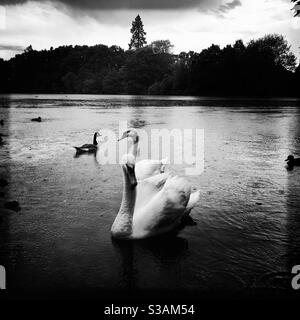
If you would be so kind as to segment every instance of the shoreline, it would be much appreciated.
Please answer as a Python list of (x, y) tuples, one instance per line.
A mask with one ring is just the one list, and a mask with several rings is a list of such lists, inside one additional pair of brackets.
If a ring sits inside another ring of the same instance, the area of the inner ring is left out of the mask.
[(130, 100), (131, 99), (156, 100), (180, 100), (203, 101), (300, 101), (300, 96), (291, 96), (287, 97), (283, 96), (225, 96), (210, 96), (202, 95), (204, 96), (182, 95), (141, 95), (119, 94), (98, 94), (76, 93), (0, 93), (0, 98), (12, 97), (16, 98), (29, 97), (33, 99), (45, 98), (45, 96), (59, 96), (59, 99), (63, 100), (70, 97), (78, 98), (82, 97), (82, 99), (73, 99), (76, 100), (83, 100), (87, 98), (97, 97), (101, 97), (103, 99), (122, 98)]

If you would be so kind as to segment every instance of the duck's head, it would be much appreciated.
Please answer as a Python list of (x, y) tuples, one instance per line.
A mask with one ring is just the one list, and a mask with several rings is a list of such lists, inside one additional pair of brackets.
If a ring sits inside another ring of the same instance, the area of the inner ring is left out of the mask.
[(137, 182), (135, 174), (135, 157), (131, 154), (127, 154), (122, 157), (122, 162), (121, 160), (123, 170), (129, 182), (132, 189), (133, 189), (137, 186)]
[(285, 161), (292, 161), (290, 162), (294, 161), (294, 156), (293, 155), (289, 155)]
[(131, 139), (135, 142), (138, 142), (138, 133), (136, 129), (132, 128), (131, 128), (127, 130), (126, 130), (118, 140), (119, 141), (126, 138), (133, 138)]

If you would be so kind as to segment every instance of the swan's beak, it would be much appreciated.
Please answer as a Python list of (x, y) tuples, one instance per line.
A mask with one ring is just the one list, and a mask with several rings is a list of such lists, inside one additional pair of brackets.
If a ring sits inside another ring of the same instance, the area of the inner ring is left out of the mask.
[(127, 132), (124, 132), (120, 138), (117, 140), (119, 141), (128, 137), (128, 136)]
[(126, 165), (127, 170), (128, 174), (131, 187), (133, 189), (137, 186), (137, 182), (134, 169), (134, 164), (133, 166), (129, 165)]

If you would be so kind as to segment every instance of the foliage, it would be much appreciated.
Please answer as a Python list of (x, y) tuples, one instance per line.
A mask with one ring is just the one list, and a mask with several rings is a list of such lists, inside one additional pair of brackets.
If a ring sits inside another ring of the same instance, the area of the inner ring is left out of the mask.
[[(88, 46), (64, 46), (54, 49), (38, 51), (31, 48), (7, 61), (0, 59), (0, 93), (64, 93), (131, 94), (190, 95), (256, 96), (294, 96), (300, 94), (297, 87), (300, 82), (300, 67), (295, 68), (296, 60), (286, 40), (281, 35), (268, 35), (245, 44), (240, 40), (221, 49), (218, 45), (212, 45), (199, 53), (191, 51), (183, 52), (178, 55), (171, 54), (172, 44), (167, 40), (159, 40), (150, 45), (134, 50), (125, 51), (117, 46), (108, 47), (104, 45)], [(157, 46), (160, 50), (153, 50), (153, 46)]]
[(267, 35), (259, 39), (250, 41), (248, 48), (254, 50), (258, 53), (262, 53), (266, 56), (270, 56), (270, 58), (274, 60), (273, 62), (276, 66), (284, 68), (288, 70), (294, 71), (296, 66), (296, 59), (293, 53), (290, 52), (290, 47), (287, 42), (282, 35), (270, 34), (272, 35)]
[(170, 40), (155, 40), (157, 41), (153, 41), (150, 45), (151, 46), (154, 53), (171, 53), (173, 47), (175, 47), (171, 44)]

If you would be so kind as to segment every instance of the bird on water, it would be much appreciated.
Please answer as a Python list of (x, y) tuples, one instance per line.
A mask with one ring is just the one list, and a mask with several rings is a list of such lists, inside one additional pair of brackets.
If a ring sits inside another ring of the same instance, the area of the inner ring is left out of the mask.
[(91, 144), (83, 144), (82, 146), (78, 147), (73, 147), (75, 148), (77, 153), (91, 153), (96, 152), (98, 148), (98, 145), (97, 138), (102, 135), (98, 132), (95, 132), (93, 138), (93, 143)]
[(296, 158), (292, 155), (289, 155), (285, 161), (286, 161), (288, 166), (291, 167), (296, 166), (300, 166), (300, 158)]

